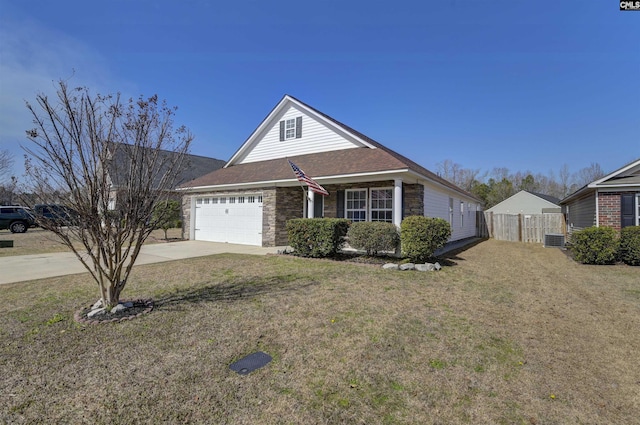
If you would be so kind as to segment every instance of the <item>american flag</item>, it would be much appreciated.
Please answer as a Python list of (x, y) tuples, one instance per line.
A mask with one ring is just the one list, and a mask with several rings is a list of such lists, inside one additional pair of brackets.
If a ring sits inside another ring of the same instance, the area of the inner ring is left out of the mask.
[(299, 181), (306, 184), (309, 188), (311, 190), (315, 193), (320, 194), (327, 197), (330, 193), (314, 180), (305, 174), (303, 170), (293, 163), (292, 161), (288, 160), (289, 164), (296, 176)]

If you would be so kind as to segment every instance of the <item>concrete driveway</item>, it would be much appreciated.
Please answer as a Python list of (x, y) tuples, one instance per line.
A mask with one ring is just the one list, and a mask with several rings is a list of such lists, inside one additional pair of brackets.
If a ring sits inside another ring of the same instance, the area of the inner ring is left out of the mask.
[[(87, 272), (74, 253), (58, 253), (3, 257), (0, 258), (0, 284), (4, 284)], [(182, 241), (144, 245), (136, 261), (136, 265), (148, 264), (211, 255), (225, 253), (234, 253), (256, 255), (264, 255), (284, 249), (284, 247), (265, 248), (253, 246), (199, 241)]]

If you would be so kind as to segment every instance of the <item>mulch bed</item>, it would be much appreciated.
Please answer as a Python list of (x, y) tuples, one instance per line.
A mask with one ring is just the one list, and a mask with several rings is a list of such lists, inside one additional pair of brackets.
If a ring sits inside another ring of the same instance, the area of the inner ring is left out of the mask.
[(154, 307), (153, 299), (139, 299), (137, 300), (121, 300), (121, 303), (128, 302), (133, 302), (133, 307), (114, 313), (109, 313), (88, 318), (87, 314), (91, 311), (91, 307), (84, 308), (76, 312), (74, 316), (75, 321), (79, 323), (96, 325), (98, 324), (119, 322), (134, 319), (143, 315), (151, 312)]

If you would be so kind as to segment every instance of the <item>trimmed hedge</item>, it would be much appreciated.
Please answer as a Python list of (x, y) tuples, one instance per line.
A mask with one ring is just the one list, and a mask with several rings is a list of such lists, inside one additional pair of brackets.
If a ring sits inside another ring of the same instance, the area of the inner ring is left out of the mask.
[(395, 251), (400, 241), (400, 236), (397, 228), (393, 223), (383, 222), (355, 222), (350, 225), (347, 235), (350, 247), (360, 250), (365, 250), (368, 255), (376, 255), (380, 252), (385, 251)]
[(401, 224), (401, 243), (403, 255), (415, 262), (423, 262), (430, 258), (436, 250), (444, 246), (447, 242), (451, 235), (451, 228), (448, 222), (441, 218), (432, 218), (420, 216), (411, 216), (405, 218)]
[(636, 266), (640, 266), (640, 227), (636, 226), (631, 226), (621, 229), (620, 236), (619, 259), (629, 265)]
[(614, 263), (617, 257), (619, 242), (616, 231), (612, 228), (608, 227), (590, 227), (574, 232), (571, 237), (572, 250), (575, 260), (585, 264), (596, 264), (598, 265)]
[(347, 233), (350, 221), (346, 219), (320, 218), (303, 218), (289, 220), (286, 224), (289, 245), (295, 250), (295, 254), (301, 256), (318, 258), (331, 256), (335, 255), (344, 244), (344, 239)]

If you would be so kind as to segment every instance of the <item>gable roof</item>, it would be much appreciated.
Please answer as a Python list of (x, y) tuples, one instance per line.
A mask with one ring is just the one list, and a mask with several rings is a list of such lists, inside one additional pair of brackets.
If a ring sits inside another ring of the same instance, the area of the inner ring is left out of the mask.
[(600, 189), (606, 189), (610, 190), (619, 189), (640, 189), (640, 158), (629, 163), (615, 171), (607, 175), (584, 186), (560, 201), (560, 204), (565, 204), (572, 200)]
[(557, 206), (559, 206), (560, 199), (556, 197), (536, 192), (529, 191), (525, 191), (531, 194), (556, 205)]
[(455, 191), (469, 198), (480, 201), (476, 196), (462, 189), (411, 160), (350, 127), (291, 96), (286, 95), (267, 116), (240, 148), (233, 155), (224, 167), (180, 186), (183, 189), (188, 189), (237, 184), (288, 182), (297, 182), (285, 158), (272, 159), (263, 161), (235, 164), (255, 144), (263, 132), (272, 125), (274, 121), (288, 104), (294, 103), (296, 107), (313, 116), (332, 129), (348, 136), (354, 143), (354, 148), (313, 153), (287, 157), (320, 183), (330, 183), (329, 179), (371, 175), (382, 175), (394, 172), (408, 172), (419, 178), (426, 179), (438, 185)]
[(543, 209), (550, 209), (555, 208), (560, 209), (558, 203), (559, 199), (551, 196), (524, 190), (520, 190), (520, 191), (502, 201), (486, 210), (487, 212), (514, 213), (524, 212), (526, 214), (536, 214), (541, 213)]

